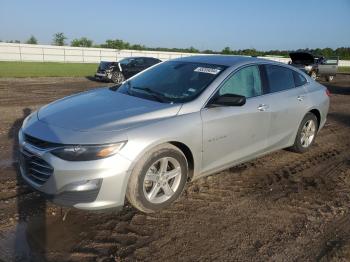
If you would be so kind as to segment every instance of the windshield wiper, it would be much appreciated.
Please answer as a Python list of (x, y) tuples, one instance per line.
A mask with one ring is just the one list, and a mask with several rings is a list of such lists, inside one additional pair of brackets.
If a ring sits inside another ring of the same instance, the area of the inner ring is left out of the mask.
[(151, 89), (147, 87), (138, 87), (132, 86), (132, 88), (130, 84), (129, 83), (128, 87), (133, 89), (144, 91), (149, 94), (160, 102), (167, 102), (168, 100), (163, 94)]

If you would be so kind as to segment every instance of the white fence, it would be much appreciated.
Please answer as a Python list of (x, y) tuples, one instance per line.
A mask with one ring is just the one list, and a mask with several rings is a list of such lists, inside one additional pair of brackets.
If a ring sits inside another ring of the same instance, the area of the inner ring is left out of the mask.
[[(39, 45), (22, 44), (4, 43), (0, 43), (0, 61), (26, 61), (49, 62), (85, 63), (98, 63), (101, 61), (116, 61), (126, 57), (139, 56), (145, 56), (158, 58), (163, 61), (166, 60), (181, 57), (192, 55), (199, 55), (201, 54), (173, 52), (149, 51), (127, 50), (121, 50), (101, 48), (87, 48), (63, 46)], [(266, 59), (287, 63), (290, 59), (286, 58), (272, 57), (263, 57)], [(339, 66), (350, 66), (350, 60), (339, 60)]]
[(0, 43), (0, 61), (26, 61), (49, 62), (86, 63), (98, 63), (101, 61), (116, 61), (126, 57), (139, 56), (145, 56), (158, 58), (161, 60), (166, 60), (185, 56), (194, 55), (189, 53), (166, 52), (154, 51), (122, 50), (102, 48), (87, 48), (63, 46), (39, 45), (22, 44)]

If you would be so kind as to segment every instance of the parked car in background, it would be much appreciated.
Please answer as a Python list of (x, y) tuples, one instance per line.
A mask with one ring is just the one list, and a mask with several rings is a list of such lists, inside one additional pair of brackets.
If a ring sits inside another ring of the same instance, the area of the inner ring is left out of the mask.
[(111, 81), (117, 84), (121, 84), (125, 80), (142, 71), (149, 67), (161, 62), (159, 59), (150, 57), (131, 57), (122, 59), (118, 62), (110, 62), (104, 61), (100, 62), (99, 66), (95, 75), (96, 79), (107, 81)]
[(180, 196), (187, 182), (225, 169), (280, 149), (289, 148), (300, 153), (307, 151), (312, 145), (318, 132), (325, 125), (329, 104), (329, 94), (327, 89), (304, 73), (289, 65), (252, 57), (204, 55), (176, 59), (164, 62), (149, 69), (124, 82), (118, 89), (113, 87), (96, 89), (62, 99), (43, 107), (26, 118), (19, 133), (20, 161), (21, 174), (29, 185), (59, 204), (89, 210), (103, 209), (124, 206), (125, 196), (133, 206), (144, 212), (153, 212), (166, 207)]
[(332, 81), (337, 74), (339, 59), (338, 57), (329, 58), (319, 57), (313, 56), (312, 54), (305, 52), (294, 52), (289, 54), (291, 59), (291, 65), (296, 67), (307, 73), (314, 81), (318, 77), (325, 77), (327, 81)]

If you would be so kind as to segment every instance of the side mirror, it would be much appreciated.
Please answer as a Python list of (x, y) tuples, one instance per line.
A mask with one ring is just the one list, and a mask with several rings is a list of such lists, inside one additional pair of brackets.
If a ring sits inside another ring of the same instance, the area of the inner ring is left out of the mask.
[(226, 106), (243, 106), (246, 102), (246, 97), (244, 96), (232, 94), (225, 94), (221, 96), (216, 96), (213, 98), (211, 100), (208, 105), (211, 107)]

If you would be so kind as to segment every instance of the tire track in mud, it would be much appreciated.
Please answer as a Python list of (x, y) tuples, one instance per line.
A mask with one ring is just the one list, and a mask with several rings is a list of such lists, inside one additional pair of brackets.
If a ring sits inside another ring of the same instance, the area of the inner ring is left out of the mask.
[[(265, 167), (262, 160), (256, 160), (257, 164), (253, 162), (247, 165), (238, 166), (238, 168), (232, 168), (215, 175), (215, 179), (212, 175), (202, 179), (196, 183), (197, 181), (190, 186), (185, 194), (190, 196), (187, 201), (195, 200), (212, 201), (220, 201), (226, 197), (230, 197), (231, 194), (237, 192), (244, 193), (244, 191), (251, 194), (258, 189), (257, 193), (260, 195), (262, 192), (267, 193), (271, 191), (271, 186), (275, 186), (279, 184), (283, 186), (283, 183), (287, 184), (291, 186), (299, 182), (296, 175), (306, 170), (314, 168), (326, 161), (331, 162), (341, 154), (340, 150), (334, 149), (329, 150), (327, 149), (320, 152), (316, 152), (312, 155), (299, 161), (289, 163), (280, 167), (279, 166)], [(310, 177), (303, 177), (301, 181), (306, 188), (323, 182), (321, 177), (320, 181), (314, 181), (314, 178)], [(219, 194), (213, 194), (210, 192), (218, 192)]]
[[(81, 261), (81, 259), (94, 261), (98, 258), (104, 261), (115, 261), (115, 259), (125, 259), (134, 254), (136, 250), (141, 250), (155, 239), (156, 234), (154, 233), (157, 226), (164, 224), (164, 220), (159, 219), (155, 219), (151, 216), (145, 215), (138, 212), (130, 206), (126, 206), (118, 215), (114, 215), (102, 216), (100, 223), (94, 226), (93, 235), (89, 232), (83, 233), (89, 237), (74, 248), (68, 260), (71, 261)], [(138, 251), (140, 257), (142, 252)]]
[(324, 226), (324, 230), (318, 235), (316, 239), (308, 241), (308, 243), (305, 243), (304, 248), (299, 256), (296, 257), (296, 260), (303, 261), (313, 261), (311, 260), (320, 261), (330, 261), (333, 256), (344, 246), (350, 242), (350, 213), (343, 216), (332, 221), (328, 223)]
[[(326, 145), (308, 153), (306, 158), (296, 154), (284, 152), (277, 163), (270, 166), (266, 165), (266, 159), (272, 156), (264, 157), (229, 169), (218, 174), (200, 179), (190, 184), (179, 201), (175, 202), (171, 207), (157, 214), (151, 215), (140, 214), (129, 206), (123, 215), (108, 219), (96, 228), (97, 234), (87, 242), (82, 243), (74, 251), (70, 259), (79, 259), (83, 257), (98, 258), (139, 259), (146, 258), (150, 251), (149, 245), (155, 240), (160, 241), (165, 236), (154, 233), (159, 226), (166, 228), (170, 221), (174, 222), (177, 218), (181, 218), (194, 209), (204, 209), (225, 205), (231, 201), (237, 193), (240, 197), (259, 198), (263, 197), (267, 201), (280, 201), (284, 199), (295, 200), (287, 206), (289, 211), (300, 213), (312, 216), (320, 212), (329, 213), (335, 210), (322, 211), (325, 203), (321, 200), (310, 205), (311, 201), (321, 189), (334, 191), (334, 187), (327, 188), (328, 179), (337, 180), (337, 175), (343, 171), (347, 164), (348, 155), (333, 146)], [(297, 198), (304, 192), (312, 191), (314, 195)], [(348, 189), (338, 193), (343, 195), (349, 193)], [(290, 161), (292, 155), (296, 161)], [(283, 163), (289, 158), (288, 164)], [(338, 185), (342, 181), (336, 181)], [(324, 195), (321, 199), (327, 199)], [(163, 245), (167, 245), (166, 240)]]
[[(194, 209), (201, 209), (216, 208), (228, 204), (235, 196), (244, 197), (263, 198), (267, 201), (278, 201), (289, 198), (291, 194), (296, 194), (301, 190), (307, 190), (312, 189), (316, 191), (321, 187), (325, 187), (327, 181), (320, 175), (329, 172), (328, 176), (339, 173), (344, 166), (344, 152), (339, 151), (335, 145), (327, 143), (303, 155), (282, 151), (233, 167), (214, 176), (205, 177), (189, 184), (182, 197), (169, 208), (157, 214), (148, 215), (140, 214), (128, 205), (119, 215), (90, 216), (91, 229), (81, 233), (86, 238), (76, 245), (68, 256), (68, 261), (79, 261), (83, 259), (87, 261), (120, 259), (124, 260), (133, 259), (146, 259), (150, 253), (150, 244), (156, 240), (166, 246), (169, 242), (162, 234), (158, 234), (157, 228), (166, 228), (170, 222), (175, 223), (177, 219), (181, 218)], [(323, 204), (322, 202), (313, 206), (311, 212), (308, 200), (313, 197), (307, 197), (302, 200), (298, 200), (290, 206), (290, 212), (296, 212), (295, 206), (299, 206), (297, 212), (309, 215), (319, 211)], [(35, 196), (32, 191), (26, 194)], [(19, 186), (12, 183), (11, 188)], [(277, 159), (270, 164), (269, 160)]]
[[(287, 220), (282, 225), (289, 227), (285, 231), (274, 228), (262, 232), (266, 239), (253, 238), (253, 247), (237, 246), (238, 250), (224, 243), (234, 238), (244, 242), (244, 233), (257, 232), (253, 224), (250, 230), (242, 230), (226, 239), (222, 239), (217, 236), (208, 235), (218, 242), (223, 241), (223, 249), (201, 249), (204, 259), (233, 260), (238, 252), (247, 260), (318, 260), (322, 261), (330, 259), (344, 246), (350, 246), (349, 204), (350, 188), (349, 156), (350, 142), (349, 135), (350, 129), (330, 116), (326, 125), (317, 137), (316, 143), (309, 152), (301, 155), (282, 150), (238, 166), (226, 170), (218, 174), (200, 179), (189, 184), (180, 199), (167, 209), (158, 213), (149, 215), (141, 214), (128, 205), (120, 214), (98, 214), (75, 211), (68, 215), (66, 223), (70, 223), (70, 215), (83, 222), (85, 227), (79, 234), (79, 239), (69, 252), (50, 251), (47, 255), (48, 260), (61, 261), (121, 261), (145, 260), (152, 261), (167, 257), (166, 250), (179, 241), (184, 241), (185, 255), (184, 260), (191, 260), (195, 251), (194, 247), (202, 247), (199, 245), (187, 246), (197, 235), (186, 235), (181, 228), (173, 225), (192, 218), (195, 223), (209, 223), (218, 218), (223, 231), (228, 230), (236, 223), (240, 225), (240, 219), (256, 215), (255, 206), (251, 207), (251, 203), (261, 205), (259, 211), (261, 217), (273, 218), (274, 212), (278, 213), (280, 209), (293, 219), (277, 214), (281, 219)], [(41, 90), (40, 81), (26, 86), (21, 82), (15, 83), (16, 88), (11, 88), (16, 92), (9, 97), (3, 96), (2, 105), (20, 110), (23, 106), (18, 101), (26, 101), (25, 106), (42, 104), (76, 91), (87, 90), (79, 86), (84, 82), (72, 84), (67, 80), (69, 87), (65, 84), (45, 86), (45, 90)], [(0, 196), (0, 208), (6, 216), (15, 212), (17, 198), (30, 198), (30, 207), (36, 207), (36, 200), (40, 197), (35, 193), (26, 191), (25, 186), (16, 183), (0, 184), (0, 192), (10, 191)], [(249, 215), (229, 219), (222, 216), (220, 212), (228, 207), (233, 214), (242, 210)], [(333, 111), (345, 111), (347, 105), (343, 102), (343, 107), (333, 104)], [(346, 96), (334, 96), (332, 101), (341, 103)], [(7, 115), (6, 122), (11, 123), (18, 115)], [(7, 170), (3, 170), (4, 180), (13, 177)], [(9, 89), (5, 86), (0, 92), (8, 94)], [(6, 142), (3, 147), (6, 151), (11, 144)], [(253, 220), (257, 227), (261, 226), (258, 219)], [(208, 228), (209, 234), (215, 234), (216, 230)], [(32, 91), (23, 95), (22, 89)], [(1, 217), (0, 225), (7, 218)], [(13, 195), (14, 191), (24, 193)], [(97, 85), (89, 82), (88, 86)], [(210, 240), (201, 238), (207, 242)]]

